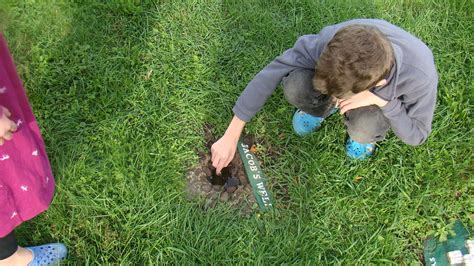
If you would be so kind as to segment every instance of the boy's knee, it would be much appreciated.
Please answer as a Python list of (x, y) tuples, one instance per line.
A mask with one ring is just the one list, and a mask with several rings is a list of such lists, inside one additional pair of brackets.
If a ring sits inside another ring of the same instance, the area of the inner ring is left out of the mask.
[(347, 131), (350, 137), (354, 140), (360, 143), (371, 143), (383, 140), (386, 134), (390, 127), (388, 121), (383, 115), (382, 111), (376, 105), (358, 108), (346, 112), (345, 117), (345, 123), (347, 127)]
[(288, 74), (288, 76), (284, 77), (282, 81), (283, 88), (285, 97), (290, 104), (297, 105), (301, 101), (301, 97), (305, 95), (307, 91), (313, 90), (312, 79), (314, 75), (314, 71), (310, 70), (302, 69), (296, 69)]

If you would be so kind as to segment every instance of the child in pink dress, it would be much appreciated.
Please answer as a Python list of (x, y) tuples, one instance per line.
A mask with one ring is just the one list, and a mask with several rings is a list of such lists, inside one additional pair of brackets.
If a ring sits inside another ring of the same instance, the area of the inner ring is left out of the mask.
[(0, 265), (47, 265), (59, 262), (66, 256), (66, 249), (64, 245), (58, 243), (26, 248), (18, 247), (14, 235), (14, 229), (23, 222), (31, 219), (47, 209), (53, 197), (55, 184), (41, 134), (16, 70), (3, 35), (0, 32)]

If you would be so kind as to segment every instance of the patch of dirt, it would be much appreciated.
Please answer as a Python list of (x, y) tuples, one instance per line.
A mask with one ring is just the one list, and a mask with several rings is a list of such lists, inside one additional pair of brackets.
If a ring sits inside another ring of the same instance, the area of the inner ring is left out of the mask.
[[(211, 161), (210, 147), (216, 141), (213, 137), (211, 126), (205, 126), (204, 131), (206, 142), (207, 153), (201, 153), (200, 158), (199, 165), (190, 169), (186, 175), (187, 182), (186, 193), (187, 200), (196, 200), (203, 199), (204, 205), (204, 209), (214, 208), (218, 204), (226, 204), (239, 210), (242, 215), (248, 215), (258, 208), (254, 194), (245, 173), (245, 169), (237, 151), (229, 166), (223, 169), (221, 175), (217, 175)], [(245, 136), (242, 141), (250, 146), (254, 144), (254, 138), (250, 136)]]

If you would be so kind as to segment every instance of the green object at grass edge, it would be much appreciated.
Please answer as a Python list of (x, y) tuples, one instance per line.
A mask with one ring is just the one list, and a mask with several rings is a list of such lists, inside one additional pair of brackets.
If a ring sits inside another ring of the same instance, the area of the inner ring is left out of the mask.
[(273, 199), (270, 192), (267, 187), (267, 180), (262, 170), (261, 169), (260, 164), (256, 157), (250, 150), (248, 146), (241, 141), (238, 141), (238, 150), (245, 169), (246, 174), (251, 185), (257, 202), (259, 206), (261, 211), (266, 211), (270, 210), (273, 206)]
[(449, 265), (448, 252), (460, 250), (463, 255), (465, 255), (469, 253), (465, 245), (465, 241), (472, 237), (472, 232), (464, 227), (460, 221), (456, 221), (453, 227), (454, 235), (448, 235), (447, 240), (445, 241), (439, 241), (437, 238), (433, 237), (430, 238), (425, 241), (424, 250), (424, 255), (425, 265)]

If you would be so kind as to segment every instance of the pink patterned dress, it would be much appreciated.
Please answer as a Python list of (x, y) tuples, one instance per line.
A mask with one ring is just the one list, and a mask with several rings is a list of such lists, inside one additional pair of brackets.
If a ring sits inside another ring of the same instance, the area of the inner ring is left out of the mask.
[(0, 105), (8, 109), (11, 114), (10, 119), (17, 123), (18, 129), (13, 135), (13, 139), (4, 143), (0, 148), (0, 238), (5, 236), (23, 222), (31, 219), (47, 209), (53, 197), (55, 184), (42, 137), (38, 126), (12, 59), (3, 36), (0, 32)]

